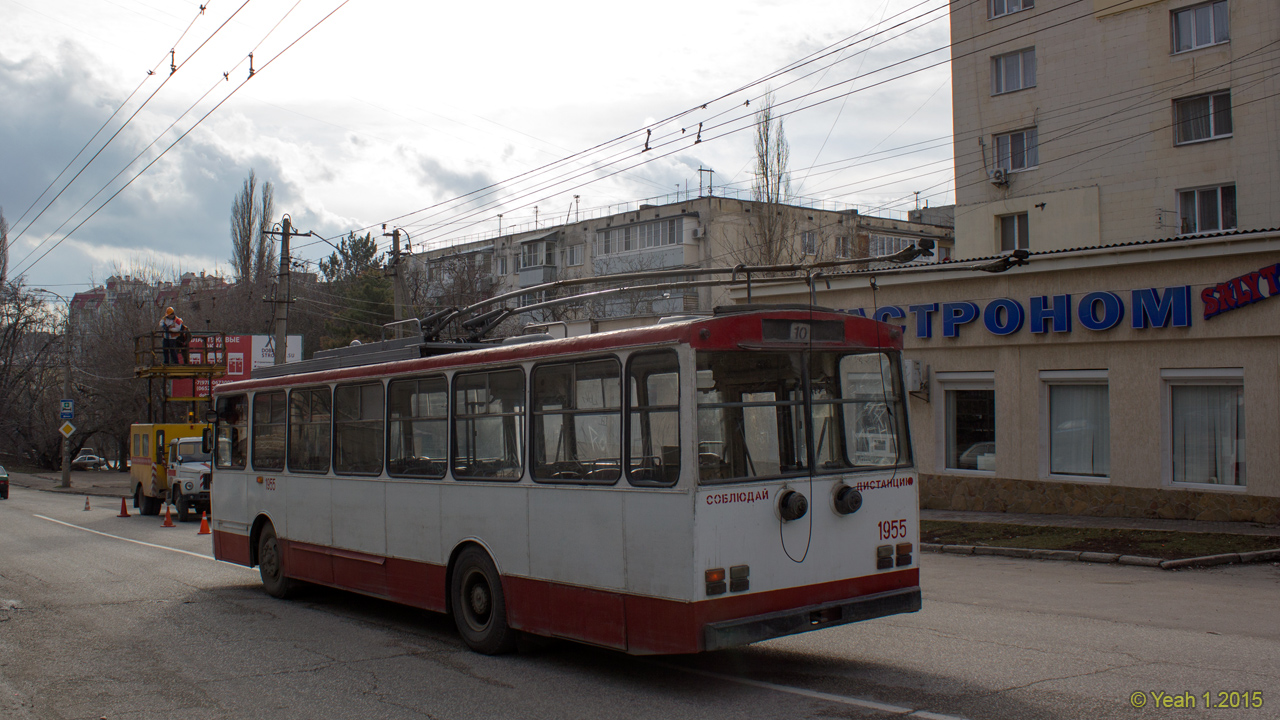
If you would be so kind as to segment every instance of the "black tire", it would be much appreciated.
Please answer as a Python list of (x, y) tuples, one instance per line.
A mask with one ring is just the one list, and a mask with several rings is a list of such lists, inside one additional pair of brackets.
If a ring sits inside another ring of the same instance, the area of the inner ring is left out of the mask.
[(464, 642), (474, 651), (489, 655), (505, 654), (515, 650), (519, 634), (507, 624), (505, 599), (499, 574), (487, 553), (478, 547), (472, 546), (463, 550), (459, 556), (453, 572), (450, 591), (453, 617)]
[(135, 488), (133, 496), (133, 506), (136, 510), (141, 507), (141, 484), (138, 484)]
[(157, 516), (161, 513), (162, 502), (159, 497), (153, 497), (142, 494), (141, 500), (140, 515)]
[(9, 495), (9, 490), (7, 485), (0, 488), (0, 499), (8, 500)]
[(176, 510), (178, 522), (187, 522), (192, 519), (191, 506), (189, 499), (179, 489), (175, 487), (172, 492), (176, 497), (174, 503)]
[(295, 582), (286, 576), (283, 555), (276, 534), (272, 525), (268, 523), (261, 531), (258, 542), (258, 558), (260, 574), (264, 588), (269, 595), (278, 598), (286, 598), (293, 593)]

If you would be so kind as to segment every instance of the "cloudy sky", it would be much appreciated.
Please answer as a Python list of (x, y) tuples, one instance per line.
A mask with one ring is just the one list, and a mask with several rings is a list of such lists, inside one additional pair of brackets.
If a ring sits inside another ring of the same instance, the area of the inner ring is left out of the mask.
[[(230, 270), (229, 214), (233, 198), (250, 169), (275, 185), (275, 204), (300, 228), (333, 240), (349, 231), (404, 226), (417, 247), (466, 241), (504, 227), (563, 221), (577, 202), (581, 216), (606, 213), (622, 204), (698, 188), (699, 167), (712, 168), (717, 192), (749, 191), (753, 158), (751, 120), (767, 85), (774, 91), (777, 112), (784, 113), (795, 193), (836, 203), (903, 211), (915, 205), (913, 190), (933, 204), (950, 203), (950, 101), (945, 0), (708, 0), (617, 5), (577, 1), (460, 3), (381, 0), (206, 0), (203, 15), (196, 0), (0, 0), (0, 204), (10, 225), (10, 266), (33, 285), (76, 292), (120, 269), (148, 266), (169, 272)], [(300, 240), (296, 254), (313, 262), (332, 249), (320, 240)]]

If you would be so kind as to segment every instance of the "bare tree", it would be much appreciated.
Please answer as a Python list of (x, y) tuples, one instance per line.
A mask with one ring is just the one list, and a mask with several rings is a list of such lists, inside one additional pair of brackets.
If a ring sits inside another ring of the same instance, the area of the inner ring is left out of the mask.
[(61, 384), (63, 368), (59, 352), (62, 338), (58, 318), (41, 297), (18, 284), (0, 284), (0, 451), (20, 462), (54, 468), (60, 457), (60, 440), (53, 419), (57, 417), (55, 405)]
[(230, 229), (232, 245), (232, 256), (230, 260), (237, 282), (245, 285), (246, 292), (252, 292), (252, 282), (256, 280), (254, 247), (255, 233), (260, 233), (260, 219), (254, 199), (257, 184), (256, 173), (251, 169), (240, 191), (234, 198), (230, 218)]
[(763, 98), (763, 106), (756, 115), (755, 152), (755, 170), (752, 188), (754, 201), (751, 236), (746, 241), (738, 259), (748, 265), (772, 265), (794, 262), (798, 257), (795, 236), (796, 219), (791, 204), (793, 199), (789, 171), (789, 145), (785, 135), (783, 120), (774, 114), (774, 96), (769, 90)]
[(2, 206), (0, 208), (0, 286), (2, 286), (7, 282), (9, 258), (9, 243), (7, 234), (9, 227), (4, 215)]
[(264, 181), (261, 188), (260, 202), (256, 209), (258, 221), (254, 249), (253, 278), (260, 283), (265, 282), (277, 272), (278, 259), (276, 253), (276, 246), (274, 238), (266, 233), (272, 229), (274, 212), (273, 191), (273, 184), (269, 181)]

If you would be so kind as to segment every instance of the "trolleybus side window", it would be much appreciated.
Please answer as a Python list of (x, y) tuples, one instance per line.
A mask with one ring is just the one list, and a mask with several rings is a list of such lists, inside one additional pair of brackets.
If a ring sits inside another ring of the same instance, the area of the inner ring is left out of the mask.
[(383, 385), (379, 382), (354, 385), (338, 385), (334, 391), (334, 471), (338, 474), (380, 475), (383, 465), (384, 404)]
[(703, 352), (698, 355), (698, 407), (700, 478), (705, 482), (799, 474), (808, 470), (802, 360), (802, 353)]
[(242, 470), (246, 467), (248, 442), (247, 429), (247, 403), (244, 395), (236, 395), (217, 399), (217, 409), (218, 421), (215, 448), (215, 462), (217, 468)]
[(452, 461), (453, 473), (457, 478), (519, 481), (523, 474), (523, 452), (525, 393), (525, 378), (523, 369), (510, 369), (454, 375), (454, 424)]
[(252, 464), (254, 469), (269, 470), (284, 470), (285, 450), (286, 401), (284, 391), (256, 393), (253, 400), (252, 445)]
[(448, 404), (448, 384), (443, 376), (391, 381), (388, 388), (389, 434), (388, 471), (393, 476), (402, 477), (444, 478), (447, 461)]
[(597, 483), (614, 484), (621, 475), (621, 368), (617, 359), (607, 359), (538, 366), (532, 372), (532, 475), (536, 481), (546, 482)]
[(678, 481), (680, 469), (679, 376), (678, 357), (673, 350), (633, 355), (628, 362), (628, 434), (629, 438), (628, 459), (628, 477), (631, 484), (645, 486), (672, 486)]
[(331, 431), (331, 400), (329, 387), (295, 389), (290, 392), (288, 446), (288, 466), (290, 471), (323, 473), (328, 471), (330, 463)]

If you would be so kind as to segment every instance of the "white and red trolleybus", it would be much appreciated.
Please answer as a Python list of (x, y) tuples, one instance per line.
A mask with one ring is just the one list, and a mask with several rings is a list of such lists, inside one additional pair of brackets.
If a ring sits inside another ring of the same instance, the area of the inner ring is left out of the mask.
[(901, 333), (893, 326), (817, 308), (743, 306), (641, 328), (562, 339), (517, 342), (424, 357), (427, 344), (384, 351), (408, 359), (380, 361), (374, 344), (322, 353), (277, 375), (221, 385), (216, 391), (213, 543), (217, 559), (259, 568), (267, 592), (285, 597), (297, 580), (336, 587), (452, 615), (466, 644), (485, 654), (511, 650), (518, 631), (566, 638), (638, 654), (699, 652), (919, 609), (918, 504), (900, 372)]

